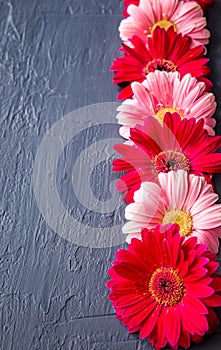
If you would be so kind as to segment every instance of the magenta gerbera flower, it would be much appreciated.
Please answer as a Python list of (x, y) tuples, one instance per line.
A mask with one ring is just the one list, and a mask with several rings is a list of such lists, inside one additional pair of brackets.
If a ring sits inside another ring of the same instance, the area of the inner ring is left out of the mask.
[(219, 266), (215, 255), (206, 251), (206, 245), (198, 244), (195, 236), (185, 240), (179, 233), (179, 225), (165, 226), (158, 225), (154, 230), (142, 230), (142, 240), (133, 239), (127, 249), (119, 249), (116, 254), (116, 259), (109, 270), (109, 274), (112, 279), (106, 284), (111, 290), (109, 298), (116, 309), (116, 315), (127, 328), (130, 333), (140, 331), (141, 338), (148, 338), (154, 348), (159, 350), (167, 345), (176, 350), (179, 345), (187, 349), (192, 341), (199, 342), (205, 333), (209, 332), (218, 325), (218, 319), (212, 307), (217, 307), (221, 305), (221, 278), (215, 272)]
[(122, 229), (123, 233), (128, 234), (127, 241), (134, 237), (140, 238), (140, 233), (143, 228), (154, 228), (157, 224), (176, 223), (180, 225), (180, 231), (181, 235), (186, 237), (193, 236), (197, 236), (199, 243), (207, 244), (210, 251), (218, 253), (218, 237), (221, 237), (221, 204), (214, 204), (218, 201), (218, 196), (213, 190), (212, 186), (206, 182), (205, 178), (189, 174), (182, 169), (177, 171), (171, 171), (167, 173), (161, 173), (158, 175), (159, 185), (152, 182), (145, 182), (141, 183), (140, 189), (134, 193), (134, 203), (128, 205), (125, 210), (125, 218), (130, 221), (125, 224)]
[(124, 193), (124, 198), (126, 195), (127, 203), (133, 202), (133, 194), (140, 186), (141, 182), (148, 181), (158, 182), (157, 175), (161, 172), (175, 171), (181, 169), (199, 176), (204, 175), (210, 183), (211, 181), (210, 174), (221, 172), (221, 153), (214, 153), (221, 145), (221, 136), (210, 137), (205, 129), (203, 129), (203, 118), (197, 122), (195, 118), (181, 120), (180, 116), (176, 113), (166, 113), (162, 123), (151, 117), (144, 119), (144, 126), (137, 127), (130, 129), (130, 139), (134, 145), (122, 144), (115, 144), (114, 149), (124, 157), (118, 159), (113, 162), (113, 170), (120, 172), (128, 172), (120, 178), (116, 184), (117, 190)]
[(163, 119), (166, 112), (172, 113), (176, 112), (180, 115), (181, 119), (188, 118), (186, 119), (194, 118), (198, 121), (201, 117), (204, 121), (204, 127), (208, 132), (210, 136), (215, 134), (213, 128), (215, 125), (215, 119), (210, 117), (214, 114), (216, 107), (215, 96), (211, 93), (205, 92), (205, 84), (202, 82), (198, 82), (197, 79), (188, 74), (187, 74), (181, 78), (178, 72), (163, 72), (156, 70), (156, 71), (147, 75), (145, 80), (141, 83), (137, 82), (133, 82), (131, 85), (133, 92), (135, 98), (125, 100), (118, 108), (119, 112), (117, 116), (118, 122), (124, 126), (120, 128), (120, 133), (124, 138), (129, 138), (129, 129), (138, 124), (143, 125), (144, 119), (149, 116), (154, 117), (162, 122)]
[(149, 35), (152, 35), (153, 30), (158, 26), (167, 30), (168, 28), (173, 27), (176, 32), (179, 33), (190, 36), (192, 40), (191, 45), (193, 47), (207, 44), (210, 35), (208, 30), (205, 28), (206, 24), (206, 20), (203, 16), (203, 10), (195, 1), (185, 2), (177, 0), (141, 0), (138, 6), (132, 4), (128, 7), (127, 11), (130, 16), (127, 18), (122, 20), (119, 28), (121, 40), (126, 41), (136, 35), (143, 39), (146, 42)]
[[(145, 79), (147, 74), (156, 70), (171, 72), (179, 71), (181, 77), (188, 73), (195, 77), (200, 81), (204, 81), (208, 90), (211, 88), (212, 84), (205, 76), (210, 73), (210, 68), (205, 64), (210, 60), (204, 57), (205, 47), (201, 45), (190, 50), (191, 42), (190, 37), (177, 34), (172, 27), (166, 30), (156, 26), (151, 37), (147, 37), (148, 48), (143, 40), (136, 36), (135, 36), (130, 40), (133, 47), (129, 47), (124, 43), (122, 51), (126, 54), (123, 56), (115, 59), (110, 69), (114, 71), (114, 83), (119, 84), (125, 82), (131, 83), (135, 81), (141, 82)], [(126, 86), (119, 94), (117, 98), (123, 100), (132, 97), (133, 93), (130, 86)]]

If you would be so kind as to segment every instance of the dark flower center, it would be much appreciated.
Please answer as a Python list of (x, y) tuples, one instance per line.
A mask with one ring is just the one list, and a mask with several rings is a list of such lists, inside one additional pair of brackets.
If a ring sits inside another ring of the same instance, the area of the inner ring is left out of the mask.
[(177, 68), (173, 62), (169, 60), (163, 59), (155, 59), (151, 61), (146, 65), (146, 66), (144, 70), (145, 74), (147, 74), (156, 70), (170, 72), (174, 72), (178, 69)]
[(157, 173), (163, 172), (166, 173), (172, 170), (175, 171), (180, 170), (184, 170), (188, 172), (189, 172), (190, 168), (190, 164), (189, 161), (183, 153), (179, 151), (172, 150), (169, 150), (161, 152), (152, 159), (153, 164), (155, 169)]
[(160, 267), (155, 270), (152, 275), (149, 282), (149, 291), (152, 297), (158, 304), (166, 306), (170, 306), (178, 304), (182, 299), (185, 293), (185, 289), (183, 281), (178, 272), (178, 271), (170, 267)]

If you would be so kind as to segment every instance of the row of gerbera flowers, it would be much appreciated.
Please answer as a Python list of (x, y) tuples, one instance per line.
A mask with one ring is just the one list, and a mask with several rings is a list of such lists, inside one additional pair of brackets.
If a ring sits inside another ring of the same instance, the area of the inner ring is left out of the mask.
[(117, 184), (117, 188), (129, 204), (126, 208), (125, 215), (128, 221), (123, 227), (123, 232), (127, 234), (128, 249), (119, 249), (109, 273), (113, 279), (107, 283), (111, 291), (109, 296), (116, 310), (117, 317), (127, 326), (129, 332), (139, 331), (142, 338), (148, 337), (152, 345), (159, 349), (167, 345), (176, 350), (179, 345), (188, 348), (192, 341), (200, 342), (205, 333), (212, 333), (219, 322), (213, 307), (221, 306), (221, 278), (216, 272), (219, 264), (215, 261), (221, 235), (221, 204), (217, 204), (218, 196), (214, 191), (211, 174), (221, 172), (221, 154), (215, 152), (221, 145), (221, 137), (214, 134), (215, 120), (213, 116), (216, 106), (214, 96), (210, 91), (212, 84), (206, 76), (210, 73), (205, 56), (205, 46), (208, 42), (209, 32), (205, 29), (206, 23), (203, 12), (213, 1), (207, 0), (192, 1), (166, 0), (125, 0), (124, 20), (119, 24), (120, 35), (124, 42), (121, 49), (123, 56), (114, 60), (111, 68), (114, 72), (114, 83), (129, 83), (118, 95), (118, 99), (126, 99), (118, 109), (117, 119), (121, 125), (120, 134), (128, 140), (123, 144), (115, 145), (115, 150), (123, 156), (114, 161), (114, 171), (124, 172)]

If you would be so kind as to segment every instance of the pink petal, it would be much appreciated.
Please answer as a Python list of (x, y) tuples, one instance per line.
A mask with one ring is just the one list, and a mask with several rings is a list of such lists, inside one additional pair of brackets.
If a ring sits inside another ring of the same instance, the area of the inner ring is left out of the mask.
[(188, 178), (187, 173), (183, 170), (182, 170), (175, 171), (170, 171), (170, 172), (166, 174), (161, 172), (158, 176), (160, 184), (163, 189), (167, 194), (167, 196), (169, 204), (169, 209), (182, 209), (188, 192)]

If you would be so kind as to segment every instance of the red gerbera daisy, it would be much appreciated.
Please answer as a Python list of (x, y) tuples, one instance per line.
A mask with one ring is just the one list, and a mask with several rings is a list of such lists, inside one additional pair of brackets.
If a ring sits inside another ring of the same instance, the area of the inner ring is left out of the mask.
[(127, 328), (129, 332), (140, 331), (141, 338), (148, 338), (152, 345), (158, 350), (168, 345), (176, 350), (179, 345), (185, 348), (189, 348), (191, 340), (199, 342), (205, 333), (211, 331), (210, 326), (214, 329), (218, 323), (217, 316), (211, 307), (217, 307), (221, 305), (221, 277), (215, 273), (219, 265), (215, 260), (216, 255), (206, 251), (207, 245), (197, 244), (197, 237), (191, 237), (184, 242), (184, 237), (179, 236), (179, 225), (158, 226), (153, 230), (143, 229), (142, 234), (142, 240), (133, 239), (127, 250), (123, 249), (117, 250), (116, 259), (109, 270), (109, 275), (113, 278), (106, 284), (111, 290), (109, 298), (116, 309), (116, 315)]
[[(130, 4), (134, 4), (134, 5), (138, 6), (140, 2), (140, 0), (124, 0), (124, 11), (123, 13), (124, 17), (128, 17), (130, 15), (127, 13), (127, 9)], [(194, 0), (205, 10), (206, 10), (211, 6), (213, 5), (214, 1), (215, 0)], [(193, 1), (191, 0), (184, 0), (184, 2)]]
[(120, 178), (116, 184), (118, 192), (124, 192), (124, 196), (129, 204), (133, 201), (134, 192), (140, 187), (141, 182), (148, 181), (157, 182), (157, 174), (161, 172), (167, 172), (171, 170), (177, 170), (181, 169), (199, 176), (205, 176), (210, 183), (210, 179), (209, 174), (221, 172), (221, 153), (214, 153), (221, 145), (221, 136), (209, 137), (207, 131), (202, 128), (204, 123), (202, 119), (197, 122), (195, 118), (187, 119), (182, 119), (178, 113), (172, 113), (167, 112), (164, 117), (162, 125), (157, 119), (151, 117), (145, 118), (143, 126), (138, 125), (134, 128), (130, 128), (130, 139), (135, 145), (121, 144), (115, 144), (114, 149), (124, 157), (113, 161), (113, 171), (128, 172)]
[[(110, 69), (115, 72), (113, 80), (115, 85), (124, 82), (129, 82), (131, 83), (135, 81), (141, 82), (145, 79), (147, 74), (156, 70), (171, 72), (178, 71), (181, 77), (188, 73), (202, 81), (204, 81), (207, 87), (207, 90), (211, 89), (212, 85), (211, 81), (204, 77), (210, 73), (210, 68), (206, 65), (209, 59), (204, 57), (205, 49), (203, 45), (190, 49), (191, 43), (191, 38), (186, 35), (177, 34), (171, 26), (167, 31), (159, 26), (154, 29), (151, 37), (147, 38), (147, 49), (145, 42), (137, 36), (135, 36), (130, 40), (133, 46), (133, 48), (123, 43), (122, 45), (125, 55), (115, 59)], [(127, 85), (119, 94), (117, 98), (121, 100), (132, 97), (133, 93), (131, 87)]]

